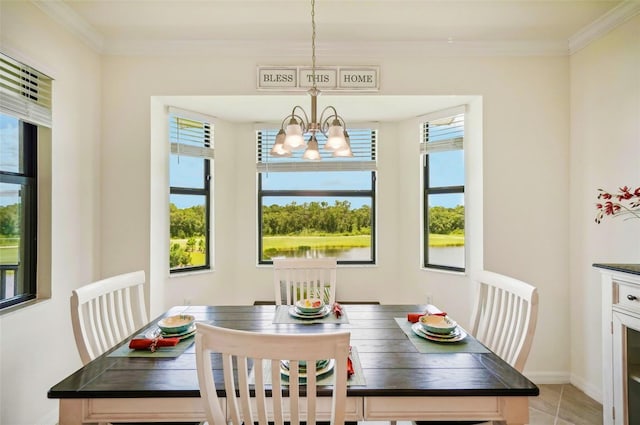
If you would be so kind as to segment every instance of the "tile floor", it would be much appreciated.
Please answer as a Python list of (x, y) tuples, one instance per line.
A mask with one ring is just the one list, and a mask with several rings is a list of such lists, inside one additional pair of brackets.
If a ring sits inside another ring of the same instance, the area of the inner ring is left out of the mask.
[(540, 391), (540, 396), (530, 398), (530, 425), (603, 425), (602, 405), (585, 394), (574, 386), (569, 384), (560, 384), (558, 385), (539, 385)]
[[(540, 396), (530, 398), (530, 425), (603, 425), (602, 410), (602, 405), (585, 394), (574, 386), (569, 384), (548, 385), (538, 385), (540, 389)], [(358, 425), (389, 425), (389, 422), (378, 422), (368, 421), (358, 423)], [(396, 425), (412, 425), (412, 422), (398, 421)]]

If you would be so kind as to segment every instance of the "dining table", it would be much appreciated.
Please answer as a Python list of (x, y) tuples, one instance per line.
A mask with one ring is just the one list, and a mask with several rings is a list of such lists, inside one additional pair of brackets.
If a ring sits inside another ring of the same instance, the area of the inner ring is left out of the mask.
[[(193, 422), (206, 420), (197, 377), (194, 337), (186, 338), (174, 347), (159, 347), (154, 351), (129, 349), (129, 342), (134, 335), (152, 335), (160, 319), (177, 314), (193, 315), (196, 321), (222, 327), (261, 333), (295, 334), (349, 331), (355, 374), (348, 379), (346, 421), (500, 420), (510, 424), (524, 424), (529, 422), (529, 397), (539, 395), (539, 387), (461, 328), (463, 338), (457, 342), (425, 338), (408, 319), (412, 314), (426, 312), (427, 305), (344, 304), (339, 318), (331, 311), (324, 317), (298, 317), (290, 306), (263, 305), (195, 306), (174, 306), (133, 335), (54, 385), (48, 390), (48, 399), (59, 399), (59, 425), (76, 425), (99, 422)], [(321, 401), (318, 420), (329, 420), (331, 385), (318, 381), (317, 393)], [(212, 360), (218, 396), (226, 397), (222, 380), (222, 363), (219, 357)]]

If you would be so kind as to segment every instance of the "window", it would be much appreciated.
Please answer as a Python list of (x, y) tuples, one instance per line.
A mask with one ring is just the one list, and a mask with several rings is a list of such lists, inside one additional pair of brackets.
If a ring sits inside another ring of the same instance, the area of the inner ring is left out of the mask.
[[(371, 129), (349, 129), (349, 135), (354, 158), (335, 158), (321, 148), (322, 161), (305, 161), (300, 158), (302, 151), (295, 157), (271, 157), (270, 154), (277, 132), (271, 129), (257, 131), (258, 195), (258, 263), (271, 264), (274, 257), (337, 257), (339, 264), (375, 264), (375, 205), (376, 169), (375, 151), (376, 131)], [(318, 143), (322, 147), (326, 139), (322, 134), (317, 135)]]
[(206, 269), (210, 269), (210, 254), (211, 250), (210, 237), (211, 222), (210, 218), (211, 210), (210, 206), (213, 151), (213, 140), (211, 118), (170, 107), (169, 124), (169, 136), (171, 147), (169, 170), (170, 190), (169, 205), (170, 227), (170, 241), (169, 264), (171, 273)]
[(463, 144), (464, 132), (464, 113), (448, 114), (422, 123), (422, 137), (421, 150), (423, 158), (423, 267), (460, 271), (465, 271), (465, 208), (464, 203), (465, 173)]
[(51, 126), (51, 79), (35, 70), (0, 53), (0, 309), (17, 305), (36, 298), (38, 294), (37, 272), (38, 200), (37, 170), (38, 166), (37, 158), (38, 126)]

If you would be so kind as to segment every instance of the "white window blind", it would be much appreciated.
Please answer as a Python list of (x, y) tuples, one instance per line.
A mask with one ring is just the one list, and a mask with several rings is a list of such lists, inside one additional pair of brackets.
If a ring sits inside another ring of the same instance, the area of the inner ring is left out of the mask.
[(52, 101), (52, 79), (44, 74), (1, 53), (0, 54), (0, 111), (6, 114), (37, 125), (51, 127), (52, 121), (51, 105)]
[(425, 154), (463, 149), (464, 129), (464, 111), (461, 112), (458, 107), (457, 109), (435, 115), (422, 123), (422, 134), (420, 146), (421, 153)]
[(276, 129), (257, 130), (257, 172), (302, 171), (375, 171), (377, 167), (376, 154), (376, 147), (377, 131), (373, 129), (352, 129), (348, 130), (353, 157), (332, 157), (332, 152), (322, 149), (327, 138), (319, 132), (316, 136), (322, 160), (317, 161), (305, 160), (301, 158), (304, 150), (295, 151), (291, 157), (278, 157), (270, 155), (278, 130)]
[(169, 137), (171, 148), (171, 153), (181, 156), (187, 156), (214, 160), (213, 137), (213, 118), (199, 113), (184, 110), (177, 108), (169, 107)]

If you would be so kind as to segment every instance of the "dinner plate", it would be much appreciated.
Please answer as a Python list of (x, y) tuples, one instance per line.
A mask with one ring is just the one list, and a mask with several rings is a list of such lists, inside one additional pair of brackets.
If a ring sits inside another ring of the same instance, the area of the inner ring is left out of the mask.
[(442, 335), (434, 336), (435, 334), (428, 333), (421, 327), (420, 323), (416, 323), (411, 326), (413, 332), (417, 335), (421, 337), (432, 341), (439, 342), (444, 342), (448, 343), (453, 342), (458, 342), (466, 338), (467, 334), (463, 329), (458, 326), (456, 329), (460, 333), (456, 336), (450, 337), (443, 337)]
[(309, 319), (320, 318), (324, 317), (329, 314), (331, 310), (330, 306), (326, 305), (319, 312), (312, 314), (305, 314), (307, 313), (302, 314), (297, 310), (295, 306), (291, 306), (288, 311), (291, 316), (304, 319)]
[[(320, 379), (328, 375), (333, 372), (333, 369), (335, 365), (335, 359), (330, 359), (327, 364), (323, 367), (316, 370), (316, 380)], [(281, 363), (280, 369), (281, 375), (285, 380), (289, 380), (289, 373), (288, 366), (286, 369)], [(300, 371), (299, 374), (299, 382), (306, 382), (307, 373)]]
[[(316, 361), (316, 370), (320, 370), (324, 368), (329, 364), (330, 360), (326, 359), (327, 360), (320, 360)], [(302, 373), (306, 373), (306, 362), (304, 361), (300, 361), (299, 364), (299, 371)], [(290, 364), (288, 360), (281, 360), (281, 367), (285, 369), (285, 370), (289, 370), (289, 366)]]
[(166, 334), (163, 332), (158, 333), (158, 329), (153, 329), (147, 333), (146, 337), (152, 339), (158, 336), (162, 336), (164, 338), (179, 338), (180, 340), (185, 339), (194, 335), (196, 330), (195, 322), (188, 329), (183, 332), (174, 334)]

